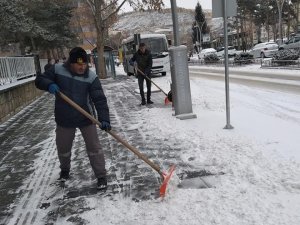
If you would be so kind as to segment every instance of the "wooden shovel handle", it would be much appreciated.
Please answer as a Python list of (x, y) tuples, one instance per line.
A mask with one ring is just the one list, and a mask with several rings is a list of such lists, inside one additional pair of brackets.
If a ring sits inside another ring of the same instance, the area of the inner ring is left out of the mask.
[(145, 78), (151, 82), (161, 91), (167, 96), (167, 93), (166, 93), (154, 82), (144, 73), (137, 67), (136, 68), (138, 72), (140, 72), (144, 77), (145, 75)]
[[(108, 133), (112, 136), (118, 141), (126, 147), (155, 170), (159, 173), (161, 177), (164, 177), (164, 175), (161, 171), (159, 166), (155, 164), (146, 157), (141, 153), (140, 153), (138, 149), (134, 147), (124, 140), (114, 132), (111, 130), (109, 131), (105, 131)], [(59, 96), (72, 106), (81, 113), (93, 122), (101, 127), (101, 123), (90, 114), (83, 109), (77, 104), (69, 98), (64, 94), (62, 92), (58, 92)]]

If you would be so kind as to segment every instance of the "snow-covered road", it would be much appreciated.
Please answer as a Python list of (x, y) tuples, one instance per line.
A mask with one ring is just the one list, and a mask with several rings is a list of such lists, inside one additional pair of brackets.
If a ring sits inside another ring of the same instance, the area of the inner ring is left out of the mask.
[[(234, 83), (238, 83), (253, 86), (258, 86), (273, 89), (275, 90), (291, 92), (300, 94), (300, 72), (297, 70), (291, 70), (269, 69), (262, 69), (258, 70), (259, 66), (258, 64), (244, 67), (229, 67), (229, 75), (230, 81)], [(224, 67), (216, 67), (190, 66), (190, 77), (200, 77), (215, 80), (224, 81)]]

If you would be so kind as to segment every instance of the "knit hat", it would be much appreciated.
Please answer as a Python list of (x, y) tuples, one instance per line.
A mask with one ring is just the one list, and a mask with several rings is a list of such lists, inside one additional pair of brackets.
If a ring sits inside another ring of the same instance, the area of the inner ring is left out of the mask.
[(76, 47), (72, 49), (69, 53), (69, 59), (70, 63), (80, 63), (78, 64), (87, 63), (88, 61), (88, 59), (86, 51), (82, 48), (80, 47)]

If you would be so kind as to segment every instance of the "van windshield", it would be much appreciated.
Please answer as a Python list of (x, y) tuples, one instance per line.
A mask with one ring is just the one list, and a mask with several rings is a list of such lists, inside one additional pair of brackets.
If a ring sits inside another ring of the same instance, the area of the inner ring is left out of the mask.
[(146, 39), (142, 39), (141, 42), (144, 42), (146, 45), (150, 50), (152, 54), (159, 54), (163, 52), (167, 52), (168, 50), (167, 46), (166, 39), (162, 38), (144, 38)]

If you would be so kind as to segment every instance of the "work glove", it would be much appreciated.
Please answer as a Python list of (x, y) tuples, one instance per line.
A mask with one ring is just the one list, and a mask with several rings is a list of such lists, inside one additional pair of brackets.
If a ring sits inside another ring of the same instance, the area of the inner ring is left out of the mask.
[(53, 83), (48, 86), (48, 90), (51, 94), (55, 94), (60, 91), (60, 90), (57, 84)]
[(111, 126), (109, 122), (105, 121), (102, 121), (101, 124), (100, 128), (103, 130), (108, 131), (112, 130), (111, 129)]

